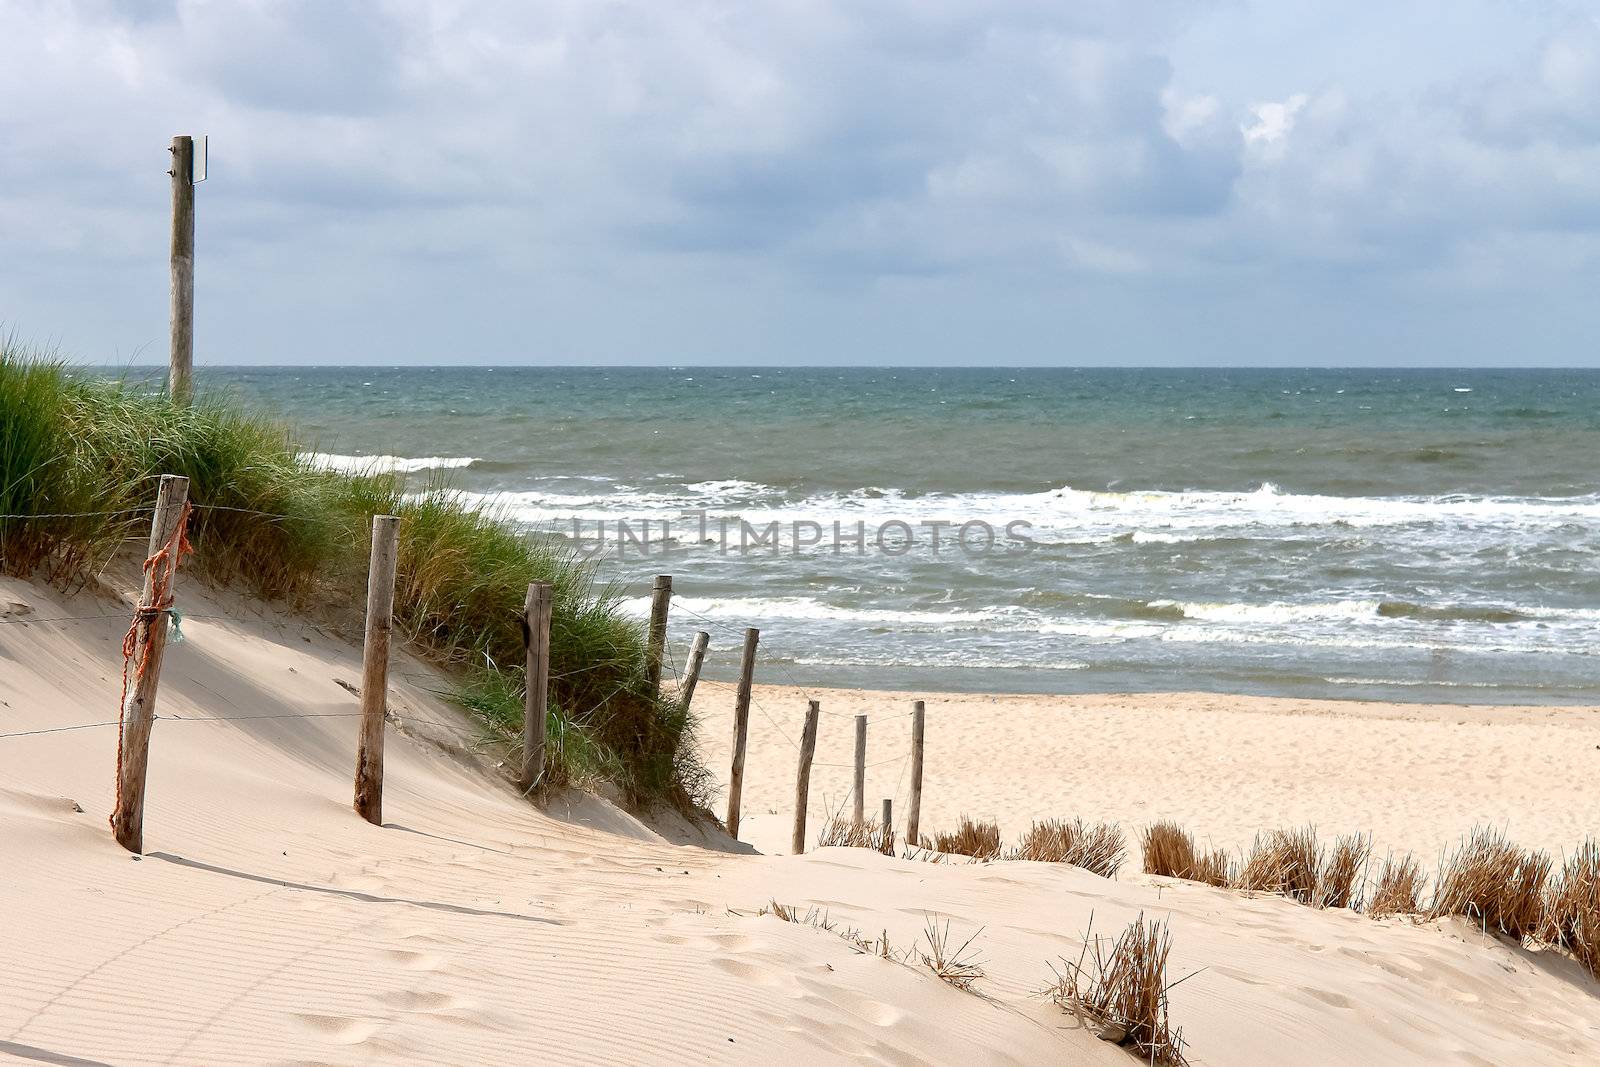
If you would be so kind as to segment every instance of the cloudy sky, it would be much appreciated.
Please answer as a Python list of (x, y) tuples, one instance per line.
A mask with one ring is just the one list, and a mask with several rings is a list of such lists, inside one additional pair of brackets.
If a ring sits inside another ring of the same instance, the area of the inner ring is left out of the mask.
[(0, 324), (19, 337), (95, 363), (166, 358), (168, 141), (175, 132), (211, 135), (211, 178), (198, 188), (197, 361), (204, 363), (742, 363), (1600, 365), (1600, 1), (1512, 0), (1141, 2), (1134, 0), (562, 0), (410, 3), (0, 0)]

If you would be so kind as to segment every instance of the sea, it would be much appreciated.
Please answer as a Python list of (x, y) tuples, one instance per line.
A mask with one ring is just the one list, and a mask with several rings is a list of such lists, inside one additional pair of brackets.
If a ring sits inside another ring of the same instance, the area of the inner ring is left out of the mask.
[(1600, 371), (1251, 369), (282, 367), (200, 369), (200, 388), (228, 392), (291, 421), (313, 462), (339, 470), (399, 469), (417, 492), (442, 486), (586, 557), (626, 611), (644, 616), (653, 575), (673, 576), (672, 656), (679, 661), (697, 629), (711, 634), (710, 677), (731, 676), (746, 627), (760, 628), (760, 681), (917, 691), (1038, 692), (1202, 691), (1411, 701), (1600, 703)]

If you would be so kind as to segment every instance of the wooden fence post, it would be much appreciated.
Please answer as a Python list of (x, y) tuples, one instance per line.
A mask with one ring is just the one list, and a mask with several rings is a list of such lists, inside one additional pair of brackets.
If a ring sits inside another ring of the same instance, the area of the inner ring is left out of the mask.
[(881, 826), (886, 834), (892, 832), (892, 798), (885, 797), (882, 801)]
[(913, 702), (911, 750), (911, 775), (906, 832), (907, 842), (912, 847), (917, 847), (919, 839), (924, 753), (925, 705), (921, 699)]
[(752, 696), (753, 673), (760, 630), (748, 627), (745, 634), (739, 679), (736, 695), (732, 762), (728, 795), (727, 829), (730, 836), (737, 838), (738, 834), (742, 785), (746, 752), (749, 712)]
[(647, 667), (650, 690), (653, 697), (659, 695), (660, 681), (665, 651), (668, 613), (672, 591), (672, 579), (670, 575), (657, 575), (654, 581), (648, 634), (647, 655)]
[(372, 521), (361, 699), (361, 717), (354, 799), (354, 809), (370, 823), (381, 826), (384, 765), (384, 736), (387, 690), (387, 673), (391, 633), (397, 551), (398, 516), (374, 515)]
[(819, 700), (810, 700), (801, 739), (796, 784), (796, 802), (791, 847), (791, 852), (796, 855), (804, 854), (806, 847), (806, 833), (810, 775), (817, 737), (820, 708)]
[(175, 136), (169, 150), (172, 156), (172, 208), (170, 254), (171, 291), (170, 296), (170, 350), (169, 395), (175, 403), (187, 403), (190, 397), (193, 353), (193, 299), (195, 206), (194, 171), (194, 142), (191, 136)]
[(854, 777), (853, 792), (853, 827), (858, 831), (864, 826), (864, 799), (866, 746), (868, 717), (864, 715), (856, 715), (855, 721)]
[(525, 655), (525, 688), (523, 742), (524, 747), (521, 782), (524, 792), (531, 791), (543, 778), (547, 715), (550, 630), (554, 598), (552, 585), (547, 583), (529, 583), (524, 608), (524, 621), (527, 644)]
[(131, 667), (134, 675), (123, 696), (117, 766), (116, 805), (110, 822), (117, 842), (134, 854), (142, 853), (142, 822), (150, 738), (154, 720), (155, 703), (167, 633), (187, 502), (188, 478), (168, 475), (160, 480), (148, 548), (148, 558), (166, 552), (159, 566), (147, 566), (134, 620), (134, 643), (124, 671)]
[(704, 631), (698, 631), (693, 642), (678, 695), (681, 706), (686, 709), (690, 706), (707, 650), (710, 634)]

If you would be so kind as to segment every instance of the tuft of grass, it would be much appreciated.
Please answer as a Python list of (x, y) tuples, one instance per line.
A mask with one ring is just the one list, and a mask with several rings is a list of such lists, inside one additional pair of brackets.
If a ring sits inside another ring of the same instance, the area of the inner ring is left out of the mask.
[(1499, 830), (1479, 826), (1441, 867), (1437, 890), (1425, 917), (1432, 919), (1454, 915), (1465, 917), (1475, 924), (1519, 940), (1537, 932), (1543, 915), (1543, 893), (1553, 864), (1548, 854), (1524, 849), (1507, 841)]
[(926, 947), (917, 950), (921, 962), (943, 981), (957, 989), (970, 992), (977, 981), (986, 977), (981, 961), (971, 946), (982, 931), (978, 930), (958, 946), (953, 946), (948, 921), (941, 927), (935, 918), (929, 916), (923, 938)]
[(1552, 884), (1545, 896), (1543, 921), (1538, 934), (1541, 939), (1565, 949), (1596, 978), (1600, 980), (1600, 845), (1590, 838), (1567, 861), (1557, 881)]
[(865, 822), (858, 827), (853, 820), (835, 812), (823, 826), (818, 837), (818, 847), (847, 847), (866, 848), (891, 856), (895, 855), (896, 843), (896, 834), (893, 826), (883, 827), (875, 820)]
[(1348, 908), (1359, 911), (1362, 877), (1370, 852), (1370, 840), (1359, 833), (1338, 837), (1319, 875), (1316, 904), (1322, 908)]
[(1092, 1021), (1100, 1038), (1134, 1050), (1147, 1063), (1181, 1067), (1186, 1064), (1181, 1029), (1170, 1025), (1168, 993), (1174, 984), (1166, 979), (1171, 944), (1169, 930), (1161, 920), (1145, 920), (1142, 912), (1107, 951), (1091, 929), (1086, 933), (1084, 949), (1076, 963), (1066, 960), (1046, 993), (1059, 1006), (1077, 1016), (1081, 1022)]
[(1416, 915), (1422, 912), (1422, 895), (1428, 881), (1419, 864), (1410, 854), (1397, 859), (1392, 856), (1386, 857), (1379, 874), (1375, 888), (1365, 908), (1369, 917), (1376, 918), (1394, 914)]
[(1071, 864), (1108, 878), (1114, 877), (1125, 859), (1126, 844), (1121, 830), (1113, 824), (1101, 823), (1090, 825), (1079, 817), (1070, 822), (1060, 820), (1036, 821), (1025, 834), (1013, 857), (1017, 859)]
[(0, 339), (0, 514), (23, 517), (0, 520), (0, 573), (44, 579), (69, 590), (93, 580), (127, 541), (145, 535), (156, 486), (163, 473), (190, 478), (192, 567), (209, 579), (236, 584), (295, 607), (334, 605), (355, 624), (364, 598), (371, 515), (385, 512), (401, 517), (395, 604), (395, 627), (418, 653), (457, 669), (471, 668), (462, 698), (491, 734), (510, 741), (521, 735), (522, 604), (529, 582), (549, 582), (556, 588), (551, 638), (551, 719), (546, 774), (547, 781), (610, 780), (636, 806), (665, 801), (686, 808), (704, 804), (707, 776), (688, 744), (691, 722), (677, 702), (654, 696), (647, 685), (643, 625), (620, 614), (616, 590), (595, 585), (593, 571), (556, 539), (529, 538), (504, 516), (478, 510), (441, 482), (408, 483), (399, 475), (348, 475), (309, 468), (290, 428), (221, 396), (198, 394), (188, 406), (129, 383), (79, 376), (59, 361), (40, 358)]
[(937, 832), (930, 844), (924, 846), (941, 853), (966, 855), (981, 860), (996, 860), (1001, 854), (1001, 835), (997, 822), (974, 821), (963, 813), (959, 819), (957, 829), (953, 832)]
[(1233, 865), (1225, 852), (1217, 850), (1204, 854), (1198, 850), (1191, 835), (1174, 821), (1160, 821), (1146, 828), (1141, 838), (1143, 868), (1146, 873), (1192, 880), (1219, 887), (1230, 885), (1233, 880)]
[(1277, 893), (1302, 904), (1315, 903), (1322, 864), (1322, 852), (1318, 844), (1314, 828), (1309, 826), (1293, 831), (1276, 830), (1265, 834), (1258, 834), (1239, 874), (1235, 887), (1242, 889)]

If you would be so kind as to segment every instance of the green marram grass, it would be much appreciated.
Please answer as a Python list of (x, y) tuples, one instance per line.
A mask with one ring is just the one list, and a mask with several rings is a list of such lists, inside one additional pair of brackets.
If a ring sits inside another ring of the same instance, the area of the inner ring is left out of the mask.
[(401, 516), (395, 611), (396, 626), (418, 653), (454, 669), (462, 684), (461, 699), (492, 736), (514, 743), (521, 733), (524, 652), (519, 619), (528, 583), (552, 582), (551, 687), (547, 779), (553, 783), (614, 783), (635, 806), (666, 802), (682, 807), (700, 803), (706, 777), (691, 753), (688, 716), (674, 701), (651, 697), (646, 679), (643, 627), (617, 612), (617, 590), (595, 583), (593, 572), (559, 542), (529, 538), (501, 516), (473, 509), (441, 482), (408, 483), (398, 474), (352, 475), (309, 468), (289, 428), (223, 397), (201, 396), (184, 408), (160, 393), (76, 372), (60, 361), (25, 352), (12, 341), (0, 341), (0, 516), (0, 545), (0, 573), (45, 579), (67, 589), (84, 586), (149, 525), (149, 509), (161, 474), (190, 478), (192, 570), (293, 606), (340, 604), (358, 608), (364, 601), (370, 516), (381, 512)]

